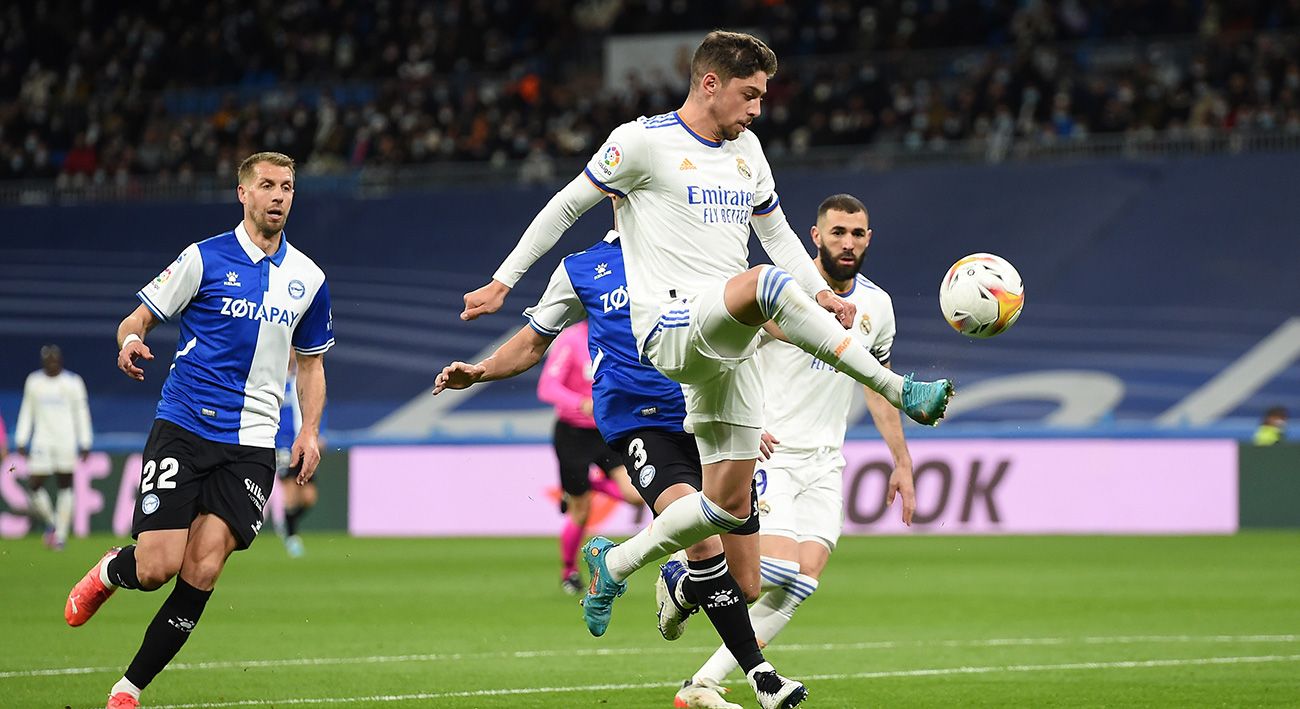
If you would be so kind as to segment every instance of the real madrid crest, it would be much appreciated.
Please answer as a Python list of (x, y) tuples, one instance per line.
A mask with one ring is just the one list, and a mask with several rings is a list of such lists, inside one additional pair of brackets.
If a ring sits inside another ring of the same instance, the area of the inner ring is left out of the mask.
[(752, 172), (751, 170), (742, 158), (736, 158), (738, 173), (746, 179), (752, 179)]
[(868, 314), (863, 313), (860, 320), (859, 327), (863, 335), (870, 334), (872, 327), (871, 320)]

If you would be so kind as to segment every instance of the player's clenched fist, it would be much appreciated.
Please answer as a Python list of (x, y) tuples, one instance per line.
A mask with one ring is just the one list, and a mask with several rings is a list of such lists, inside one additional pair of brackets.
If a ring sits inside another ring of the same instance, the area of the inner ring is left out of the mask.
[(444, 368), (440, 374), (436, 377), (435, 384), (432, 394), (436, 395), (447, 389), (458, 390), (467, 388), (479, 381), (486, 371), (485, 367), (457, 361)]
[(847, 329), (853, 326), (856, 316), (856, 305), (834, 294), (828, 290), (823, 290), (817, 294), (816, 298), (819, 305), (834, 315), (843, 327)]
[(461, 319), (466, 321), (474, 319), (483, 314), (491, 314), (497, 312), (502, 306), (510, 288), (498, 281), (494, 280), (488, 284), (464, 295), (465, 308), (461, 315)]
[(132, 379), (143, 381), (145, 372), (134, 364), (136, 359), (153, 360), (154, 358), (148, 346), (138, 339), (131, 339), (120, 350), (117, 363), (119, 369)]

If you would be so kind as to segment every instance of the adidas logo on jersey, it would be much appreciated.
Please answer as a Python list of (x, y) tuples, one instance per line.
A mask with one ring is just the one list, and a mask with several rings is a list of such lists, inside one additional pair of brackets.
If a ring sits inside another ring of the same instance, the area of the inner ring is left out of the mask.
[(678, 169), (682, 171), (689, 170), (693, 170), (697, 169), (695, 165), (688, 159), (684, 159), (680, 165)]

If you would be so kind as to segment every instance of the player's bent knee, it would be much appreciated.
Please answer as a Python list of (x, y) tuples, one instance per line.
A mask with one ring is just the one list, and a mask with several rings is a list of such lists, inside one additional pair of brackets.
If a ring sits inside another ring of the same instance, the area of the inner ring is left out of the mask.
[(136, 574), (140, 584), (140, 589), (146, 591), (156, 590), (167, 583), (178, 574), (181, 566), (179, 562), (166, 559), (158, 559), (140, 555), (137, 549), (136, 560)]
[(733, 575), (741, 589), (747, 604), (751, 604), (757, 601), (761, 594), (761, 578), (756, 570), (752, 571), (748, 570), (742, 571), (733, 567), (729, 567)]
[(222, 571), (224, 564), (224, 558), (209, 555), (203, 558), (187, 560), (181, 576), (192, 586), (201, 590), (209, 590), (213, 588)]

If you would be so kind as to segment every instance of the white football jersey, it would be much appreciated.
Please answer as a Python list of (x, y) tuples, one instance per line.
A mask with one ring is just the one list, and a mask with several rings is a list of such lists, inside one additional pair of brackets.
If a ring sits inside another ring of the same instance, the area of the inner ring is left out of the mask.
[(629, 122), (616, 128), (583, 171), (596, 186), (614, 198), (614, 227), (622, 236), (633, 331), (640, 349), (659, 316), (661, 305), (668, 300), (685, 298), (747, 270), (751, 216), (769, 214), (778, 204), (772, 173), (757, 137), (747, 130), (734, 141), (712, 141), (692, 132), (675, 112)]
[(33, 371), (26, 379), (15, 435), (15, 445), (34, 451), (46, 449), (53, 451), (76, 450), (89, 450), (93, 440), (86, 388), (81, 377), (65, 369), (58, 375), (51, 377), (42, 370)]
[[(840, 448), (844, 441), (849, 411), (855, 396), (862, 396), (862, 386), (851, 378), (794, 345), (773, 338), (764, 331), (757, 356), (760, 374), (765, 389), (764, 428), (780, 441), (779, 448), (805, 450), (826, 447)], [(851, 290), (840, 295), (857, 307), (857, 321), (849, 331), (855, 342), (868, 349), (883, 364), (889, 364), (896, 327), (891, 297), (862, 275), (858, 275)]]

